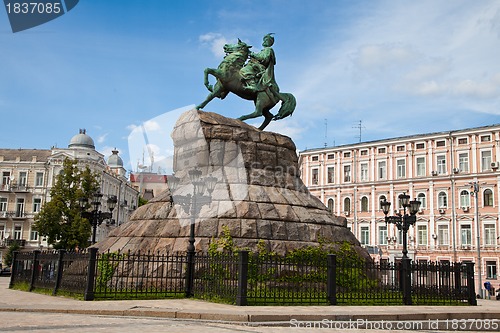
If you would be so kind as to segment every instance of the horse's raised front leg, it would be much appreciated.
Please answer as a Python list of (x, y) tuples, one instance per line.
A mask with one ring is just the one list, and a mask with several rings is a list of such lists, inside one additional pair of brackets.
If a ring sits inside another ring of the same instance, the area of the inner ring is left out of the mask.
[(221, 73), (220, 72), (218, 69), (210, 68), (206, 68), (204, 71), (204, 84), (209, 91), (213, 92), (213, 87), (210, 83), (208, 77), (210, 75), (214, 76), (217, 80), (218, 79)]
[(203, 109), (207, 104), (215, 98), (217, 97), (222, 99), (223, 98), (227, 96), (228, 92), (224, 89), (220, 83), (221, 82), (217, 82), (213, 90), (206, 98), (203, 102), (196, 106), (197, 111), (198, 110)]

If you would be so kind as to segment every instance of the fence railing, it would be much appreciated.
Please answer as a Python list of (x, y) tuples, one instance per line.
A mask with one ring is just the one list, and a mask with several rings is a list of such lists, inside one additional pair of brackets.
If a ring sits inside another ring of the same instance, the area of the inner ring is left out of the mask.
[[(19, 283), (28, 283), (30, 291), (36, 288), (53, 290), (54, 295), (62, 291), (81, 294), (85, 300), (102, 299), (164, 298), (192, 296), (204, 299), (222, 301), (240, 305), (292, 305), (296, 304), (355, 305), (424, 304), (430, 305), (467, 303), (476, 306), (474, 279), (474, 263), (449, 263), (415, 262), (407, 267), (401, 264), (340, 260), (335, 255), (294, 257), (263, 255), (256, 255), (243, 251), (236, 254), (196, 254), (192, 286), (188, 289), (186, 276), (187, 254), (119, 253), (98, 253), (94, 247), (84, 252), (70, 252), (60, 251), (48, 252), (14, 253), (10, 286)], [(405, 277), (411, 283), (403, 283)]]

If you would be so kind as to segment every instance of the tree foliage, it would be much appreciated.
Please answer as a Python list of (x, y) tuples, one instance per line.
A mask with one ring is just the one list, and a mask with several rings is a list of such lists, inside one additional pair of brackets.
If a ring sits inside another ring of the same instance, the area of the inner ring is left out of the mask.
[(6, 266), (11, 266), (13, 261), (13, 253), (20, 250), (20, 246), (15, 240), (9, 247), (7, 252), (5, 256), (5, 262)]
[(39, 213), (35, 218), (35, 222), (34, 226), (41, 236), (46, 237), (48, 242), (56, 248), (72, 250), (78, 247), (82, 248), (89, 246), (89, 239), (91, 235), (91, 226), (88, 220), (81, 216), (81, 210), (79, 206), (79, 199), (83, 197), (90, 198), (92, 194), (98, 190), (99, 186), (98, 175), (94, 173), (86, 165), (85, 169), (79, 169), (76, 161), (66, 159), (63, 164), (63, 169), (57, 177), (54, 185), (50, 191), (51, 200), (45, 204)]

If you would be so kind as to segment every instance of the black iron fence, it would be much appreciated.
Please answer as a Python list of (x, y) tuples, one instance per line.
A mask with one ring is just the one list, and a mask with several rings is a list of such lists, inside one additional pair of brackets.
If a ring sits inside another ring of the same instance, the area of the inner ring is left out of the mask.
[(196, 254), (192, 286), (188, 289), (186, 276), (187, 260), (186, 254), (120, 253), (98, 253), (94, 247), (85, 252), (48, 252), (14, 253), (10, 286), (24, 282), (31, 289), (40, 288), (52, 290), (54, 295), (63, 291), (83, 295), (84, 300), (104, 299), (161, 298), (185, 297), (189, 291), (194, 297), (231, 303), (239, 305), (292, 305), (296, 304), (357, 305), (420, 304), (435, 305), (476, 304), (474, 281), (474, 263), (447, 263), (417, 262), (407, 266), (401, 264), (338, 260), (335, 255), (321, 256), (285, 256), (257, 255), (243, 251), (236, 254)]

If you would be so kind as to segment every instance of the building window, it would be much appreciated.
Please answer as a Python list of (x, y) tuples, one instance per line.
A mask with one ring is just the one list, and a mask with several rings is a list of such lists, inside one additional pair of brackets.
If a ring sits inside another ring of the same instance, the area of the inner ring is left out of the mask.
[(468, 191), (466, 190), (462, 190), (460, 193), (460, 207), (464, 207), (466, 208), (470, 207), (470, 195)]
[(40, 187), (38, 186), (43, 186), (43, 181), (44, 173), (42, 172), (36, 172), (35, 179), (35, 186)]
[(16, 202), (16, 217), (23, 217), (24, 215), (24, 198), (18, 198)]
[(460, 172), (469, 172), (469, 164), (468, 153), (461, 153), (457, 156), (459, 156), (459, 168)]
[(425, 225), (418, 225), (417, 228), (417, 244), (420, 245), (424, 246), (428, 244), (427, 235), (427, 226)]
[(367, 156), (368, 154), (368, 150), (364, 149), (366, 150), (361, 150), (360, 153), (361, 156)]
[(351, 182), (351, 166), (349, 165), (344, 165), (344, 182)]
[(496, 245), (496, 231), (495, 224), (489, 223), (485, 224), (484, 225), (484, 244), (487, 245), (491, 246), (492, 245)]
[(438, 174), (446, 174), (446, 156), (444, 155), (438, 155), (437, 158), (437, 170)]
[(22, 226), (20, 225), (15, 225), (14, 229), (13, 238), (16, 240), (21, 240), (22, 238)]
[(470, 246), (472, 241), (472, 236), (471, 225), (469, 224), (463, 224), (465, 225), (461, 225), (461, 244), (464, 246)]
[(317, 169), (312, 169), (312, 183), (313, 185), (317, 185), (319, 180), (319, 170)]
[(398, 244), (401, 245), (403, 244), (403, 231), (398, 229), (397, 234), (398, 234), (397, 239)]
[(331, 197), (328, 201), (328, 209), (330, 213), (333, 213), (334, 211), (334, 201)]
[(397, 160), (397, 178), (405, 178), (406, 176), (406, 161), (403, 159), (399, 160)]
[(27, 172), (23, 171), (24, 172), (19, 172), (19, 176), (18, 185), (24, 187), (27, 185)]
[(10, 180), (10, 172), (3, 172), (2, 175), (2, 184), (3, 186), (1, 187), (5, 188), (8, 184), (9, 186)]
[(486, 278), (489, 279), (497, 279), (497, 266), (496, 261), (486, 261), (486, 274), (487, 274)]
[(402, 152), (405, 151), (405, 147), (404, 145), (400, 145), (396, 147), (396, 149), (398, 152)]
[(7, 211), (7, 206), (8, 202), (7, 198), (2, 198), (4, 197), (0, 198), (0, 211), (3, 212)]
[(335, 158), (335, 154), (328, 154), (327, 156), (327, 160), (328, 158), (330, 160)]
[(33, 212), (36, 213), (40, 212), (41, 208), (41, 199), (39, 198), (34, 198), (33, 201)]
[(361, 237), (360, 241), (361, 245), (367, 245), (370, 243), (369, 240), (369, 227), (367, 226), (362, 226), (361, 229)]
[(312, 161), (319, 161), (319, 156), (312, 156)]
[(386, 179), (386, 162), (384, 161), (379, 161), (378, 164), (378, 178), (379, 180), (383, 180)]
[(334, 169), (335, 171), (334, 167), (328, 167), (327, 169), (327, 173), (328, 183), (334, 183), (335, 181), (335, 174)]
[(423, 193), (419, 193), (417, 196), (417, 200), (420, 201), (421, 205), (420, 206), (421, 209), (425, 209), (426, 207), (426, 195)]
[(365, 196), (364, 195), (361, 199), (361, 211), (364, 212), (368, 212), (368, 198)]
[(344, 200), (344, 211), (345, 213), (349, 213), (351, 209), (351, 202), (350, 198), (346, 197)]
[(344, 158), (348, 158), (351, 157), (351, 152), (344, 152), (343, 156)]
[(386, 152), (386, 148), (384, 147), (380, 148), (378, 148), (378, 153), (381, 154), (385, 154)]
[(417, 177), (422, 177), (426, 175), (426, 168), (425, 161), (425, 157), (418, 157), (417, 156), (416, 161)]
[(387, 234), (388, 236), (387, 230), (387, 226), (385, 225), (381, 225), (378, 227), (379, 243), (381, 245), (387, 245)]
[(491, 140), (491, 136), (489, 135), (484, 135), (482, 136), (481, 137), (481, 142), (490, 142)]
[(486, 206), (493, 206), (493, 194), (491, 190), (492, 189), (485, 189), (483, 193), (483, 205)]
[(463, 145), (468, 143), (468, 139), (466, 138), (459, 138), (458, 140), (458, 144), (461, 145)]
[(486, 171), (491, 169), (491, 151), (482, 151), (481, 154), (481, 169), (482, 171)]
[(360, 180), (363, 181), (368, 181), (368, 164), (366, 163), (361, 163), (360, 166)]
[(446, 146), (446, 142), (445, 140), (441, 140), (436, 142), (436, 147), (444, 147)]
[(382, 209), (382, 205), (381, 207), (380, 203), (387, 200), (385, 195), (381, 195), (379, 198), (379, 209)]
[(444, 192), (439, 192), (438, 197), (438, 207), (441, 208), (447, 208), (447, 194)]
[(448, 225), (438, 225), (437, 228), (438, 236), (437, 234), (438, 245), (449, 245), (449, 232)]
[(0, 238), (2, 241), (5, 237), (5, 225), (1, 224), (0, 227)]
[(39, 236), (38, 231), (32, 229), (30, 233), (30, 241), (37, 241)]
[(424, 149), (425, 147), (425, 143), (417, 143), (416, 145), (416, 149)]

